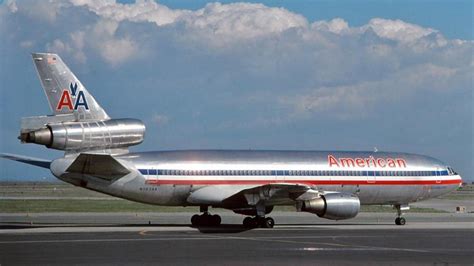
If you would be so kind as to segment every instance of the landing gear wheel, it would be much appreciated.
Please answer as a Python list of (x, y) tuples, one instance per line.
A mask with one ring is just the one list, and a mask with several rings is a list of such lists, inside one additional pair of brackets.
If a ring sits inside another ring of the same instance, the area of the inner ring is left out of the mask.
[(193, 215), (191, 219), (191, 222), (193, 226), (219, 226), (221, 223), (221, 217), (218, 215), (214, 215), (205, 214), (201, 215)]
[(395, 220), (395, 224), (398, 225), (405, 225), (406, 223), (406, 219), (403, 217), (397, 217)]
[(269, 217), (268, 217), (264, 219), (263, 218), (262, 225), (261, 223), (262, 228), (273, 228), (275, 223), (273, 218)]
[(247, 228), (273, 228), (275, 223), (274, 219), (270, 217), (264, 218), (266, 217), (245, 217), (243, 221), (243, 226)]
[(221, 217), (218, 215), (212, 215), (211, 224), (214, 226), (219, 226), (221, 223)]
[(406, 223), (406, 219), (404, 217), (400, 217), (399, 221), (399, 225), (405, 225)]
[(254, 226), (252, 226), (253, 222), (253, 219), (250, 217), (245, 217), (243, 221), (243, 226), (247, 228), (250, 228)]
[(201, 219), (200, 219), (201, 217), (200, 216), (196, 214), (197, 215), (193, 215), (191, 219), (191, 224), (194, 226), (198, 226)]

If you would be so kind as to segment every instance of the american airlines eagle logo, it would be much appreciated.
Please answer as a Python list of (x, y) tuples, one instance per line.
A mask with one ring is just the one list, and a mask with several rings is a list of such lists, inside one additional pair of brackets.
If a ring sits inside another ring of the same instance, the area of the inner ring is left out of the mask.
[(77, 90), (78, 86), (77, 83), (70, 83), (69, 90), (67, 89), (63, 89), (60, 99), (56, 108), (57, 112), (65, 108), (70, 111), (74, 110), (78, 110), (78, 108), (82, 106), (85, 110), (89, 110), (88, 104), (85, 95), (83, 91), (79, 91)]

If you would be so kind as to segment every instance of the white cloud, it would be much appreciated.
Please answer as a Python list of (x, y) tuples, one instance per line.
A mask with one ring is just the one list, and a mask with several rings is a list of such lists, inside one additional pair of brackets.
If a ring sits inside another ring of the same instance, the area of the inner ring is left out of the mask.
[(126, 61), (127, 59), (131, 57), (138, 52), (138, 48), (135, 43), (131, 40), (127, 38), (123, 38), (121, 39), (108, 39), (103, 41), (99, 44), (99, 48), (101, 52), (101, 54), (107, 62), (111, 63), (112, 65), (116, 65)]
[(253, 38), (281, 32), (292, 28), (303, 27), (307, 27), (307, 22), (305, 18), (282, 8), (270, 8), (260, 4), (240, 3), (236, 3), (224, 5), (219, 3), (207, 4), (205, 8), (196, 11), (192, 13), (188, 13), (182, 18), (190, 28), (203, 29), (213, 32), (216, 35), (226, 36), (228, 38)]
[(86, 6), (91, 11), (103, 18), (118, 21), (147, 22), (152, 22), (159, 26), (169, 24), (175, 22), (182, 14), (191, 13), (190, 11), (172, 10), (151, 0), (145, 1), (138, 1), (133, 4), (121, 4), (114, 1), (102, 0), (104, 1), (84, 0), (71, 0), (71, 3), (77, 6)]
[[(319, 113), (337, 110), (338, 114), (355, 115), (366, 112), (380, 102), (389, 102), (396, 97), (393, 91), (404, 93), (422, 91), (427, 87), (433, 90), (443, 91), (452, 89), (446, 81), (465, 80), (472, 67), (473, 41), (448, 40), (439, 31), (398, 20), (375, 18), (360, 27), (351, 27), (342, 17), (326, 21), (316, 21), (311, 24), (302, 16), (282, 8), (268, 7), (262, 4), (242, 3), (223, 4), (211, 3), (195, 11), (169, 8), (150, 0), (141, 1), (131, 4), (121, 4), (111, 0), (71, 0), (68, 2), (55, 1), (50, 5), (42, 3), (37, 10), (50, 9), (51, 16), (63, 23), (70, 19), (71, 14), (85, 16), (81, 23), (64, 26), (73, 28), (65, 33), (55, 35), (46, 45), (48, 50), (60, 53), (69, 53), (78, 61), (84, 63), (88, 57), (97, 54), (110, 65), (116, 67), (135, 60), (154, 60), (164, 64), (164, 70), (176, 62), (200, 64), (200, 69), (213, 68), (212, 78), (228, 81), (241, 78), (251, 80), (256, 77), (261, 77), (257, 82), (268, 84), (264, 92), (257, 90), (250, 96), (245, 92), (237, 92), (238, 97), (257, 97), (264, 95), (263, 104), (276, 103), (304, 117)], [(30, 16), (33, 12), (26, 5), (9, 2), (10, 13), (21, 12)], [(207, 63), (209, 59), (219, 62), (217, 66)], [(23, 39), (20, 46), (33, 45)], [(284, 120), (279, 114), (278, 123)], [(61, 9), (63, 16), (57, 17)], [(221, 89), (228, 85), (225, 81)], [(200, 71), (194, 71), (198, 77)]]
[(83, 50), (85, 44), (84, 37), (84, 32), (80, 31), (74, 32), (69, 34), (67, 41), (59, 40), (61, 39), (56, 39), (52, 42), (46, 44), (46, 50), (49, 52), (61, 54), (72, 54), (77, 61), (81, 63), (85, 63), (87, 58)]
[(224, 4), (216, 3), (207, 4), (204, 8), (195, 11), (183, 10), (174, 10), (150, 0), (148, 1), (138, 1), (134, 4), (127, 5), (116, 3), (113, 1), (99, 1), (71, 0), (73, 4), (80, 6), (85, 6), (91, 11), (103, 18), (120, 22), (122, 21), (141, 22), (152, 22), (159, 26), (164, 26), (172, 24), (184, 23), (189, 29), (200, 30), (204, 33), (211, 34), (228, 38), (252, 38), (269, 34), (282, 32), (288, 29), (298, 27), (307, 27), (307, 20), (302, 16), (288, 11), (282, 8), (271, 8), (261, 4), (241, 3)]
[(21, 47), (24, 48), (29, 48), (33, 46), (34, 44), (35, 43), (31, 40), (24, 40), (26, 41), (21, 41), (20, 44)]
[(347, 22), (341, 18), (336, 18), (330, 21), (321, 21), (313, 22), (311, 26), (313, 30), (320, 31), (327, 31), (339, 34), (345, 31), (349, 31), (349, 26)]
[(58, 39), (55, 39), (52, 43), (48, 43), (47, 46), (47, 50), (48, 52), (57, 53), (67, 53), (71, 52), (72, 48), (66, 43)]
[(379, 36), (385, 38), (402, 42), (411, 42), (427, 36), (438, 32), (435, 30), (430, 28), (426, 28), (399, 20), (392, 20), (377, 18), (375, 18), (370, 20), (368, 24), (362, 27), (364, 29), (372, 29)]
[(18, 8), (16, 4), (16, 1), (12, 0), (8, 0), (6, 3), (7, 6), (10, 12), (14, 13), (18, 11)]
[(318, 87), (307, 90), (299, 94), (287, 96), (279, 96), (277, 100), (282, 104), (290, 107), (293, 111), (288, 117), (292, 119), (299, 117), (306, 118), (318, 114), (330, 114), (342, 119), (365, 116), (376, 110), (382, 109), (387, 105), (399, 104), (400, 99), (413, 99), (415, 94), (420, 93), (428, 96), (437, 93), (445, 96), (450, 93), (453, 88), (464, 82), (469, 84), (469, 79), (468, 75), (458, 75), (459, 69), (435, 65), (431, 63), (426, 63), (407, 68), (392, 74), (385, 78), (346, 85), (326, 87)]
[(19, 1), (11, 0), (7, 2), (7, 6), (10, 12), (24, 14), (35, 19), (39, 21), (45, 21), (50, 23), (54, 23), (61, 9), (70, 5), (67, 1), (55, 0), (43, 1), (27, 0)]
[(161, 126), (166, 125), (169, 121), (170, 120), (168, 116), (161, 114), (159, 114), (155, 113), (152, 118), (153, 122), (158, 125)]

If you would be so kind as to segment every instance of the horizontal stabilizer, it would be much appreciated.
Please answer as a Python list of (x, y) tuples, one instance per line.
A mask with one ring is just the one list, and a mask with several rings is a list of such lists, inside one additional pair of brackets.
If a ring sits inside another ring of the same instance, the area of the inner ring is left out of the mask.
[(11, 154), (2, 153), (4, 154), (0, 154), (0, 158), (3, 158), (21, 162), (24, 163), (34, 165), (40, 167), (49, 169), (50, 167), (51, 161), (48, 160), (31, 157), (19, 155)]
[(91, 154), (81, 153), (76, 159), (69, 167), (66, 171), (71, 173), (75, 173), (93, 176), (108, 180), (111, 180), (129, 174), (130, 170), (124, 166), (113, 157), (107, 154)]

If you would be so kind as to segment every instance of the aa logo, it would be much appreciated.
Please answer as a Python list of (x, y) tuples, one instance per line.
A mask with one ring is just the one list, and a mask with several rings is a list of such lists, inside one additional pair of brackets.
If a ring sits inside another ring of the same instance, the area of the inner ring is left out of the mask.
[(65, 108), (71, 111), (74, 110), (78, 110), (78, 109), (81, 105), (85, 110), (89, 110), (88, 104), (83, 91), (77, 91), (77, 83), (72, 84), (71, 82), (70, 85), (70, 90), (64, 89), (62, 92), (60, 99), (56, 108), (57, 112)]

